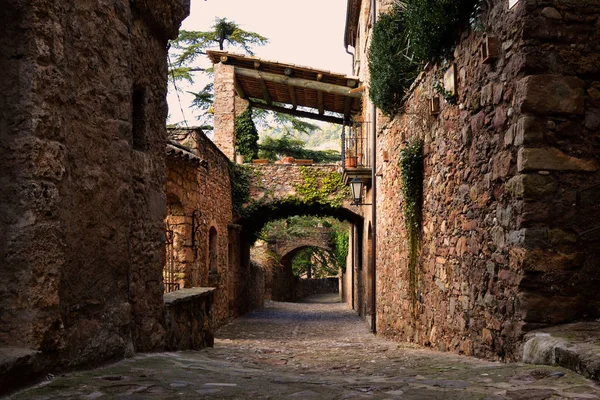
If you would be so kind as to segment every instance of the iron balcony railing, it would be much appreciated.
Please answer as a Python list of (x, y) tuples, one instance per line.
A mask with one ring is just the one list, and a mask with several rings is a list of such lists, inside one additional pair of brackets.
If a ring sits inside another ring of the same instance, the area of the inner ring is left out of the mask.
[(369, 122), (355, 122), (343, 126), (342, 135), (342, 165), (343, 169), (354, 168), (366, 169), (371, 168), (370, 151), (370, 146), (368, 134), (369, 130)]

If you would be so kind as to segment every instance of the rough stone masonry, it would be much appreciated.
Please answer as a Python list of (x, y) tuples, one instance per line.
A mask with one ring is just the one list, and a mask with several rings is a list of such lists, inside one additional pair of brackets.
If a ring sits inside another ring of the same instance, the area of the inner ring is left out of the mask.
[[(456, 46), (452, 63), (425, 71), (401, 112), (394, 120), (379, 119), (378, 164), (382, 166), (378, 197), (377, 318), (379, 332), (386, 336), (417, 342), (440, 349), (491, 358), (520, 359), (522, 333), (538, 328), (574, 321), (597, 318), (600, 314), (598, 237), (591, 234), (600, 227), (600, 214), (598, 198), (600, 139), (600, 2), (594, 1), (565, 1), (521, 0), (510, 10), (506, 1), (493, 1), (480, 19), (485, 31), (464, 33)], [(409, 293), (406, 240), (401, 207), (399, 153), (405, 141), (421, 137), (425, 147), (423, 220), (417, 305), (412, 305)], [(432, 84), (455, 65), (457, 104), (447, 104)], [(480, 49), (487, 36), (497, 39), (499, 51), (496, 58), (485, 63)], [(441, 114), (431, 115), (428, 101), (437, 96), (441, 99)], [(389, 153), (389, 161), (383, 162), (383, 151)]]
[[(139, 351), (161, 349), (165, 346), (165, 313), (160, 282), (164, 258), (165, 164), (167, 65), (167, 39), (176, 37), (181, 20), (190, 12), (188, 0), (34, 1), (4, 0), (0, 20), (3, 31), (0, 40), (0, 175), (0, 350), (3, 360), (27, 367), (26, 371), (33, 375), (49, 366), (65, 368), (94, 364)], [(7, 387), (12, 377), (4, 375), (0, 386)], [(16, 378), (23, 380), (23, 370), (16, 371)]]

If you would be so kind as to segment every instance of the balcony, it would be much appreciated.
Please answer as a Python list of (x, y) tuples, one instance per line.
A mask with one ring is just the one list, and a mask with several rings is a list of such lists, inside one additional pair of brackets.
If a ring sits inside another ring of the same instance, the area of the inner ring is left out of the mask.
[(369, 122), (354, 121), (349, 125), (345, 125), (342, 131), (342, 170), (344, 182), (347, 185), (352, 179), (357, 178), (361, 179), (366, 186), (370, 186), (371, 180), (371, 148), (369, 138)]

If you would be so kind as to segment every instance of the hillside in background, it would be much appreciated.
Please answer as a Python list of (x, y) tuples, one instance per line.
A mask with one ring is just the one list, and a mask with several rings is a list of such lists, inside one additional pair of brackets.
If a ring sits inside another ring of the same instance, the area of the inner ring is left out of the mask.
[(266, 137), (270, 137), (274, 139), (280, 139), (286, 136), (304, 141), (306, 149), (315, 150), (334, 150), (339, 152), (341, 147), (340, 141), (342, 126), (337, 124), (322, 124), (321, 129), (315, 130), (308, 134), (295, 132), (291, 132), (284, 128), (270, 128), (259, 131), (259, 136), (261, 143)]

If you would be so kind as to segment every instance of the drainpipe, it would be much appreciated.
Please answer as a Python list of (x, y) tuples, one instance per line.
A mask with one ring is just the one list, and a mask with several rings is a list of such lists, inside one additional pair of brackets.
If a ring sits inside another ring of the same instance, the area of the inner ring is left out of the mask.
[[(377, 127), (376, 123), (377, 119), (377, 110), (374, 104), (371, 101), (372, 129), (372, 172), (371, 176), (372, 186), (372, 198), (371, 202), (372, 212), (372, 256), (371, 264), (373, 269), (372, 274), (372, 306), (371, 329), (372, 333), (376, 333), (376, 276), (377, 232), (377, 211), (376, 207), (377, 201), (377, 183), (376, 179), (377, 159), (377, 150), (376, 145)], [(374, 26), (377, 17), (376, 8), (376, 0), (371, 0), (371, 15), (372, 27)]]

